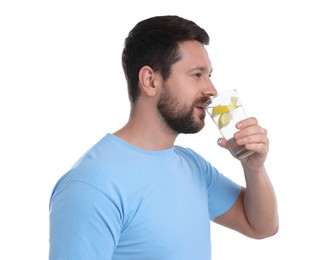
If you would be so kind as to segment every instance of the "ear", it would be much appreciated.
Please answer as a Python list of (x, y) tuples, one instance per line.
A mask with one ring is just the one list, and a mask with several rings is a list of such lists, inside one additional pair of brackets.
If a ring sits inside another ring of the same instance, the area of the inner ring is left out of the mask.
[(151, 96), (151, 97), (156, 95), (158, 90), (156, 84), (157, 73), (149, 66), (146, 65), (141, 68), (139, 72), (139, 84), (141, 89), (146, 95)]

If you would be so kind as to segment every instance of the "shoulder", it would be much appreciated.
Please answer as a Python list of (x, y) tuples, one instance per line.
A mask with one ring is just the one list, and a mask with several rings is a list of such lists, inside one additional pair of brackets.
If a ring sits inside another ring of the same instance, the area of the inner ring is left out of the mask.
[(176, 145), (174, 148), (176, 153), (177, 154), (190, 162), (192, 162), (196, 164), (200, 167), (211, 167), (210, 163), (202, 156), (198, 153), (192, 149)]
[(184, 147), (177, 145), (175, 145), (174, 148), (175, 152), (180, 155), (183, 156), (185, 156), (193, 158), (202, 158), (203, 160), (203, 157), (195, 151), (194, 150), (190, 148)]

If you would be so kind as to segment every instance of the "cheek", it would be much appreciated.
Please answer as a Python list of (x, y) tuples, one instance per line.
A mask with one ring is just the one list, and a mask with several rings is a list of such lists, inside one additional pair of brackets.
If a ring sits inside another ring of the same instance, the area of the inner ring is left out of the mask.
[(194, 89), (194, 85), (192, 86), (189, 78), (188, 81), (186, 78), (181, 76), (177, 77), (176, 76), (174, 77), (170, 77), (166, 82), (165, 86), (166, 90), (169, 94), (170, 100), (171, 102), (179, 107), (183, 107), (184, 109), (193, 105), (197, 97), (197, 93)]
[(187, 93), (187, 90), (190, 89), (189, 86), (189, 82), (182, 76), (174, 75), (176, 76), (171, 76), (166, 83), (167, 87), (168, 87), (170, 92), (173, 93), (182, 95)]

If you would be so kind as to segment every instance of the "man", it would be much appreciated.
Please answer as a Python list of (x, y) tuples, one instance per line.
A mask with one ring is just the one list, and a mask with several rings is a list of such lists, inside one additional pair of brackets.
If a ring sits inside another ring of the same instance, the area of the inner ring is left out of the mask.
[[(131, 110), (129, 120), (126, 125), (113, 134), (108, 134), (89, 150), (71, 170), (61, 178), (54, 188), (50, 202), (50, 259), (64, 259), (163, 260), (167, 259), (178, 260), (210, 259), (210, 220), (255, 239), (261, 239), (274, 235), (278, 229), (278, 220), (275, 194), (264, 166), (269, 144), (266, 130), (259, 125), (255, 117), (242, 120), (237, 126), (239, 130), (235, 137), (238, 144), (243, 144), (255, 153), (241, 160), (247, 187), (242, 187), (221, 174), (208, 162), (193, 150), (174, 145), (179, 133), (195, 133), (203, 129), (205, 115), (204, 104), (217, 93), (210, 79), (212, 68), (205, 46), (210, 42), (206, 32), (193, 22), (177, 16), (158, 16), (139, 22), (130, 32), (126, 39), (122, 57), (122, 63), (127, 81)], [(219, 139), (219, 146), (228, 147), (225, 139)]]

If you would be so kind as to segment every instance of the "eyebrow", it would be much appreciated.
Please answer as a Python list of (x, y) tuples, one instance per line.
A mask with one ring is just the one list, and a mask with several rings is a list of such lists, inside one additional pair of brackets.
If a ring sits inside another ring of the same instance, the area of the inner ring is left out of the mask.
[[(207, 71), (207, 67), (203, 66), (197, 66), (193, 68), (192, 68), (189, 70), (187, 71), (190, 72), (198, 70), (203, 71)], [(209, 72), (210, 75), (213, 71), (213, 68), (211, 68)]]

